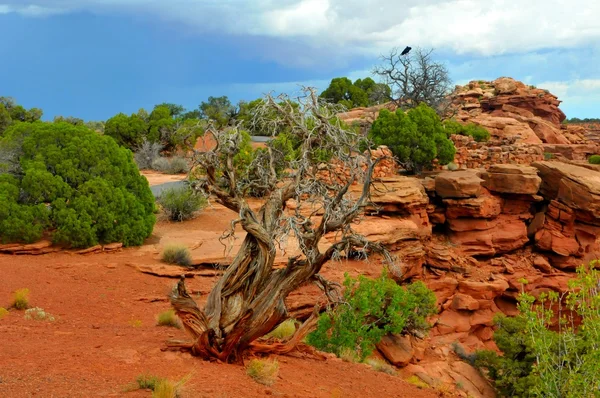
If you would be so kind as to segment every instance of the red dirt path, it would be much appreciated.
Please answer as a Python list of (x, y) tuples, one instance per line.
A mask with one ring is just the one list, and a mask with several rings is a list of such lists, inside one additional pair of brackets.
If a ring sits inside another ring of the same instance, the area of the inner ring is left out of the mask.
[[(25, 287), (31, 290), (30, 305), (41, 307), (59, 318), (54, 322), (26, 321), (22, 312), (13, 310), (0, 321), (0, 397), (82, 397), (105, 396), (150, 397), (149, 391), (123, 392), (124, 387), (144, 372), (176, 380), (188, 374), (193, 375), (184, 390), (184, 397), (258, 397), (268, 395), (287, 397), (405, 397), (417, 398), (438, 396), (431, 390), (421, 390), (396, 377), (377, 372), (365, 365), (347, 363), (337, 359), (322, 361), (307, 358), (277, 357), (280, 364), (280, 377), (273, 387), (265, 387), (250, 379), (242, 366), (209, 363), (182, 353), (160, 351), (165, 339), (187, 337), (182, 330), (155, 326), (156, 315), (169, 307), (165, 297), (176, 280), (143, 274), (130, 265), (157, 263), (161, 243), (186, 234), (189, 244), (197, 238), (206, 241), (208, 235), (217, 237), (229, 220), (218, 209), (207, 211), (195, 220), (181, 224), (162, 222), (156, 226), (154, 235), (140, 248), (129, 248), (118, 252), (87, 255), (56, 253), (40, 256), (22, 256), (0, 255), (0, 306), (9, 306), (13, 290)], [(196, 277), (187, 281), (192, 290), (206, 294), (214, 282), (213, 278)], [(210, 241), (203, 248), (216, 247)]]

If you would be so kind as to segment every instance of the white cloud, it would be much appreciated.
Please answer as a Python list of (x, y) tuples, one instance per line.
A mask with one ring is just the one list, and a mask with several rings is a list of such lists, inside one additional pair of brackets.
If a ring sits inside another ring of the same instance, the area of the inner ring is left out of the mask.
[(538, 88), (547, 89), (551, 93), (557, 96), (561, 102), (561, 109), (570, 117), (576, 116), (581, 118), (586, 117), (600, 117), (600, 79), (576, 79), (578, 80), (560, 81), (549, 81), (540, 83), (536, 85)]
[(264, 35), (299, 40), (314, 47), (329, 48), (338, 53), (373, 55), (388, 51), (391, 47), (409, 45), (425, 47), (445, 48), (459, 54), (471, 54), (490, 55), (508, 52), (525, 52), (548, 48), (569, 48), (600, 42), (600, 25), (596, 22), (600, 11), (600, 3), (596, 0), (498, 0), (494, 1), (464, 0), (219, 0), (0, 0), (0, 13), (19, 12), (25, 15), (46, 15), (51, 12), (80, 11), (150, 14), (156, 17), (185, 24), (198, 31), (216, 30), (234, 34)]

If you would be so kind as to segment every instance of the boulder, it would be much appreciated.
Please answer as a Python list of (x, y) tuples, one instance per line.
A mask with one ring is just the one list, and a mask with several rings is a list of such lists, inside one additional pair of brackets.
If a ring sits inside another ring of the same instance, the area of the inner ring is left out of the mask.
[(437, 195), (443, 198), (463, 198), (478, 197), (481, 192), (481, 182), (483, 181), (479, 176), (479, 172), (475, 170), (460, 170), (462, 171), (448, 172), (441, 173), (435, 177), (435, 190)]
[(399, 367), (403, 367), (409, 364), (415, 353), (409, 336), (405, 336), (393, 334), (383, 336), (381, 340), (377, 345), (377, 347), (381, 354), (393, 365)]
[(452, 301), (451, 308), (455, 310), (466, 310), (471, 311), (478, 310), (480, 306), (479, 302), (472, 297), (468, 295), (460, 293), (457, 293), (454, 297)]
[(530, 166), (507, 164), (492, 165), (488, 170), (488, 173), (483, 175), (484, 182), (481, 184), (491, 191), (503, 193), (536, 195), (539, 189), (542, 181), (537, 174), (537, 169)]

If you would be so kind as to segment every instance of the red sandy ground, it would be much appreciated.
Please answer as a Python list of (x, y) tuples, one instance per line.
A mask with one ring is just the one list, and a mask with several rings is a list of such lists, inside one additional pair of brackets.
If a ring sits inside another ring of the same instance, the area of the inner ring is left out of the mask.
[[(22, 312), (13, 310), (0, 321), (0, 397), (82, 397), (105, 396), (150, 397), (150, 391), (123, 392), (125, 387), (144, 372), (177, 380), (191, 373), (191, 378), (184, 388), (184, 397), (258, 397), (268, 395), (287, 397), (437, 397), (432, 390), (421, 390), (397, 377), (377, 372), (365, 365), (347, 363), (337, 359), (319, 360), (307, 358), (279, 357), (280, 367), (279, 380), (271, 387), (260, 385), (247, 376), (242, 366), (211, 363), (177, 352), (160, 351), (164, 341), (170, 338), (186, 338), (185, 332), (179, 329), (156, 326), (156, 315), (169, 308), (166, 297), (176, 280), (141, 273), (131, 264), (157, 264), (161, 247), (165, 242), (186, 239), (186, 243), (218, 237), (232, 217), (221, 207), (204, 212), (199, 218), (182, 224), (159, 222), (152, 237), (141, 248), (128, 248), (118, 252), (84, 255), (57, 253), (40, 256), (22, 256), (0, 255), (0, 306), (9, 306), (13, 290), (26, 287), (31, 291), (30, 304), (44, 309), (59, 318), (54, 322), (26, 321)], [(215, 282), (215, 278), (195, 277), (188, 280), (188, 287), (205, 296)], [(198, 250), (223, 250), (209, 242)], [(361, 266), (354, 262), (349, 270), (355, 271)], [(347, 268), (351, 264), (339, 265), (334, 266)]]

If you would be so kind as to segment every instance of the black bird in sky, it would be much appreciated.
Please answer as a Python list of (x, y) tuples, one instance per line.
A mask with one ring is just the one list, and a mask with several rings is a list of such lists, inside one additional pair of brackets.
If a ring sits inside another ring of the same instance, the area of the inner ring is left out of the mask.
[(401, 53), (401, 55), (405, 55), (408, 54), (411, 49), (411, 47), (407, 46)]

